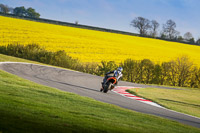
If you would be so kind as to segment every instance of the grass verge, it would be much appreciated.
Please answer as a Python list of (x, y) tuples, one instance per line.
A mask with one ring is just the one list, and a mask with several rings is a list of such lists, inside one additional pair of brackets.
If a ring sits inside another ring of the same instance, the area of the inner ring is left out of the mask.
[[(52, 66), (52, 65), (42, 63), (38, 62), (25, 59), (24, 59), (17, 57), (10, 56), (8, 55), (0, 54), (0, 62), (17, 62), (30, 63), (35, 64), (48, 66)], [(68, 69), (66, 68), (65, 68), (57, 66), (53, 66), (54, 67), (65, 69)], [(72, 71), (74, 70), (69, 69)]]
[(24, 59), (15, 57), (2, 54), (0, 54), (0, 62), (24, 62), (38, 64), (43, 64), (38, 62), (37, 62)]
[(151, 88), (140, 88), (136, 93), (136, 89), (130, 89), (128, 90), (129, 92), (141, 97), (151, 100), (169, 109), (171, 109), (180, 112), (195, 116), (200, 117), (200, 99), (199, 95), (200, 93), (200, 89), (191, 88), (175, 89), (169, 89)]
[(154, 116), (139, 113), (108, 104), (96, 101), (90, 98), (84, 97), (74, 94), (65, 92), (52, 88), (40, 85), (23, 79), (0, 70), (0, 131), (5, 132), (50, 132), (127, 132), (139, 132), (144, 133), (146, 132), (150, 133), (157, 132), (180, 132), (195, 133), (200, 132), (200, 130), (196, 128), (181, 124), (177, 122)]

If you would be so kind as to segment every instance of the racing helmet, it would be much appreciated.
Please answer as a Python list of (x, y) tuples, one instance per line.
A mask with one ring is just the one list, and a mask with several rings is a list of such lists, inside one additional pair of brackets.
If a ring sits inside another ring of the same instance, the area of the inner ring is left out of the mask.
[(123, 68), (122, 67), (118, 67), (117, 71), (118, 71), (122, 72), (123, 70)]

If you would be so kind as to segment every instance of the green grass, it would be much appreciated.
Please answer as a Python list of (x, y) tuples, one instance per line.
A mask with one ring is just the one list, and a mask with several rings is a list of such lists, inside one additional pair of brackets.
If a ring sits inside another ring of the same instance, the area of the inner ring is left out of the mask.
[(96, 101), (90, 98), (84, 97), (74, 94), (65, 92), (52, 88), (40, 85), (7, 73), (8, 72), (0, 71), (0, 131), (5, 132), (50, 132), (139, 132), (143, 133), (148, 132), (148, 133), (161, 132), (181, 132), (194, 133), (200, 132), (200, 130), (196, 128), (181, 124), (177, 122), (154, 116), (139, 113), (108, 104)]
[(2, 54), (0, 54), (0, 62), (24, 62), (38, 64), (43, 64), (38, 62), (37, 62), (24, 59), (15, 57)]
[(169, 109), (171, 109), (180, 112), (195, 116), (200, 117), (200, 89), (190, 88), (184, 88), (176, 90), (174, 89), (169, 89), (151, 88), (140, 88), (138, 92), (136, 92), (136, 89), (132, 89), (128, 90), (129, 92), (141, 97), (143, 97), (147, 99), (149, 99)]

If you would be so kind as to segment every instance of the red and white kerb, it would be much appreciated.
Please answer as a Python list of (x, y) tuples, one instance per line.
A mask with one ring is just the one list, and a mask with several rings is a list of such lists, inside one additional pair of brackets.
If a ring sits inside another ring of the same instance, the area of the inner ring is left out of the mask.
[(126, 91), (126, 90), (134, 88), (138, 89), (140, 87), (134, 87), (122, 86), (118, 86), (116, 87), (112, 90), (112, 91), (125, 97), (135, 100), (145, 103), (158, 107), (162, 107), (163, 108), (162, 106), (158, 105), (158, 104), (153, 102), (149, 100), (147, 100), (143, 98), (136, 96), (127, 92)]

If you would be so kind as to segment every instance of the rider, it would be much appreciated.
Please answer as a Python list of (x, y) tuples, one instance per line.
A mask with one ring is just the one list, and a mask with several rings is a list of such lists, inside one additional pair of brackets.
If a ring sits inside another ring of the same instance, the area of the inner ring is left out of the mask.
[(116, 86), (119, 80), (123, 75), (122, 73), (123, 69), (122, 67), (118, 67), (118, 69), (113, 71), (110, 71), (106, 73), (102, 83), (102, 87), (100, 91), (104, 90), (103, 89), (103, 86), (106, 81), (108, 78), (109, 77), (108, 74), (112, 74), (113, 72), (114, 76), (114, 78), (115, 76), (117, 80), (116, 84)]

